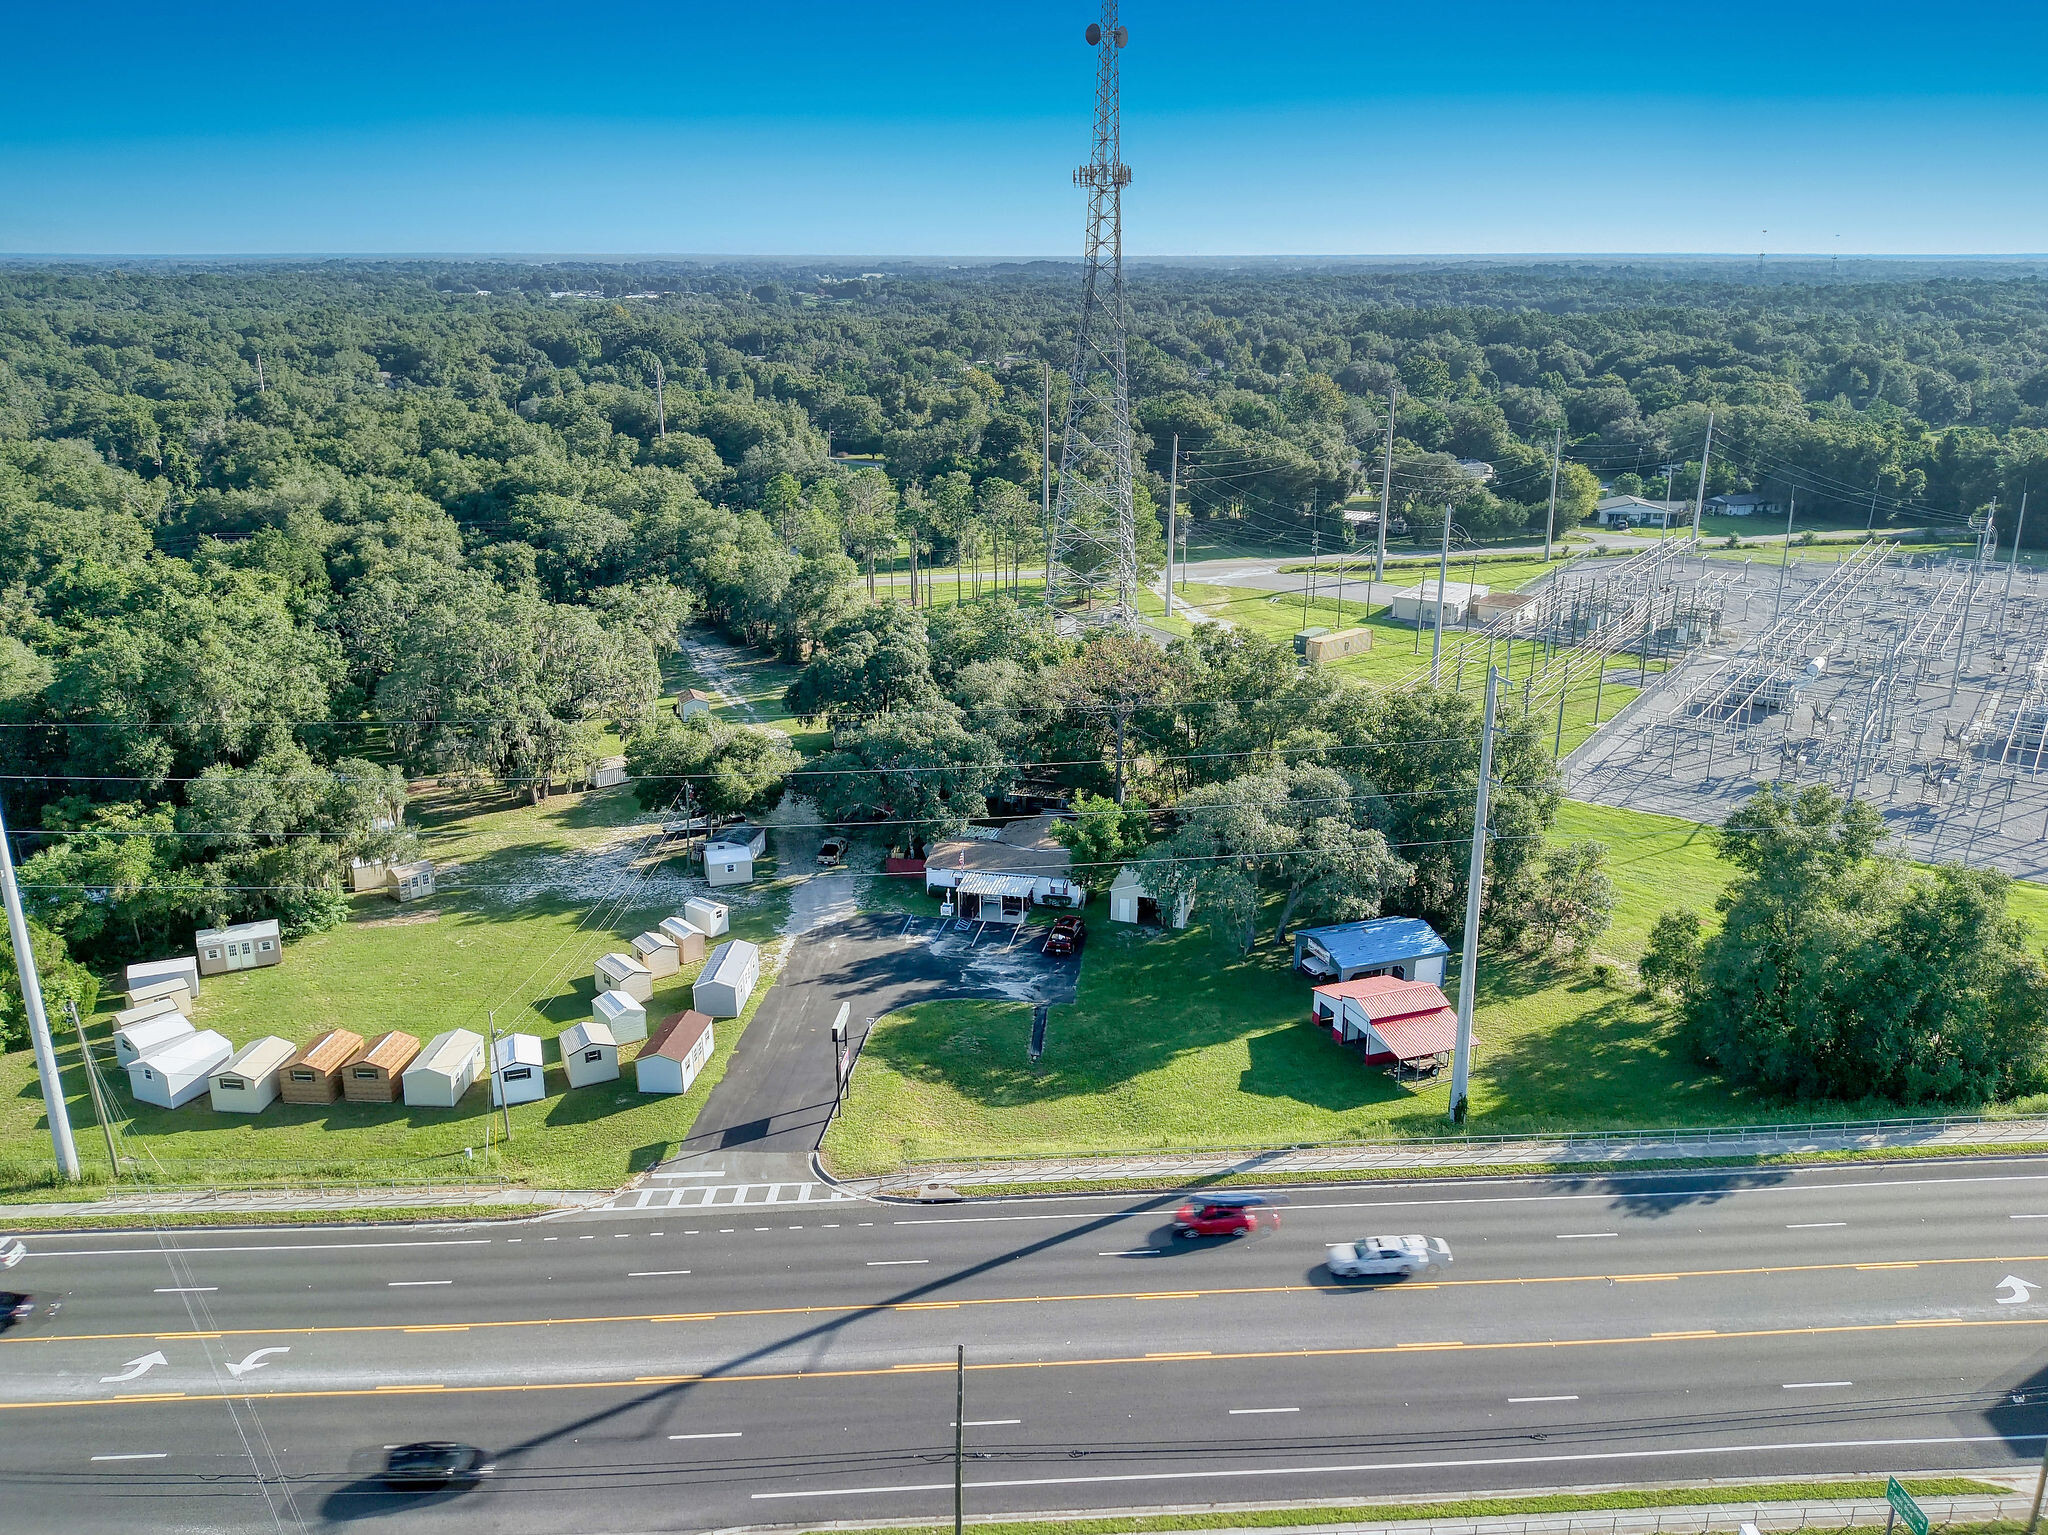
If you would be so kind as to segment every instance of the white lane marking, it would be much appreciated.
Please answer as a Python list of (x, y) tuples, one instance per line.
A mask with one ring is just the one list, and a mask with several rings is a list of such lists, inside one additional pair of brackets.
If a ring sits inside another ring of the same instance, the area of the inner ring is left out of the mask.
[[(1867, 1440), (1763, 1443), (1524, 1456), (1197, 1470), (1186, 1468), (1158, 1472), (976, 1481), (965, 1485), (979, 1489), (1366, 1473), (1395, 1471), (1597, 1463), (1707, 1456), (1753, 1455), (1762, 1452), (1801, 1452), (1877, 1448), (1918, 1448), (1956, 1445), (2038, 1443), (2048, 1439), (2048, 1434), (1990, 1435)], [(951, 1490), (950, 1482), (761, 1492), (749, 1495), (755, 1501)]]
[(1814, 1389), (1845, 1388), (1853, 1386), (1853, 1382), (1845, 1380), (1786, 1383), (1780, 1389)]
[(1529, 1404), (1542, 1403), (1573, 1402), (1581, 1399), (1577, 1394), (1571, 1395), (1551, 1395), (1511, 1398), (1507, 1399), (1509, 1404)]
[(239, 1361), (227, 1363), (226, 1368), (232, 1377), (239, 1378), (245, 1374), (267, 1366), (268, 1356), (287, 1354), (291, 1350), (286, 1346), (275, 1346), (256, 1349)]
[(387, 1287), (423, 1287), (446, 1286), (453, 1284), (453, 1280), (444, 1279), (428, 1281), (395, 1281), (387, 1282)]
[(921, 1259), (914, 1260), (868, 1260), (866, 1266), (912, 1266), (928, 1264), (931, 1260)]
[(727, 1175), (724, 1169), (714, 1170), (656, 1172), (649, 1175), (653, 1178), (664, 1179), (721, 1178)]
[(2029, 1299), (2033, 1291), (2040, 1289), (2040, 1285), (2009, 1274), (2000, 1282), (1999, 1291), (1996, 1298), (1999, 1304), (2007, 1305), (2024, 1303)]
[(1238, 1409), (1228, 1409), (1229, 1415), (1252, 1415), (1291, 1414), (1300, 1412), (1299, 1407), (1266, 1407), (1262, 1408)]
[(161, 1294), (215, 1293), (218, 1287), (193, 1287), (159, 1287), (152, 1293)]
[(663, 1277), (686, 1276), (692, 1271), (684, 1270), (670, 1270), (668, 1271), (643, 1271), (629, 1272), (626, 1277)]
[(1593, 1239), (1619, 1237), (1617, 1232), (1597, 1232), (1593, 1233), (1582, 1233), (1558, 1234), (1556, 1240), (1566, 1240)]
[[(339, 1251), (468, 1245), (489, 1245), (494, 1238), (468, 1238), (369, 1242), (199, 1246), (178, 1245), (179, 1253), (209, 1253)], [(64, 1257), (149, 1256), (161, 1259), (165, 1253), (161, 1247), (146, 1249), (32, 1250), (27, 1256), (39, 1258)]]
[(998, 1419), (994, 1420), (967, 1420), (955, 1426), (964, 1427), (1007, 1426), (1016, 1426), (1021, 1424), (1021, 1419)]
[(167, 1457), (168, 1452), (137, 1452), (133, 1453), (95, 1454), (89, 1458), (94, 1462), (106, 1462), (162, 1459)]
[(1156, 1256), (1159, 1250), (1154, 1248), (1141, 1249), (1121, 1250), (1100, 1252), (1097, 1256), (1114, 1256), (1118, 1257), (1127, 1256)]
[(2048, 1219), (2048, 1214), (2011, 1214), (2008, 1219), (2017, 1220)]
[(673, 1434), (666, 1436), (672, 1441), (735, 1438), (743, 1437), (743, 1431), (726, 1431), (679, 1434)]
[(1818, 1229), (1844, 1227), (1849, 1223), (1842, 1221), (1826, 1221), (1822, 1222), (1794, 1223), (1787, 1225), (1785, 1229)]
[(146, 1374), (157, 1365), (168, 1365), (169, 1361), (161, 1351), (154, 1351), (149, 1354), (127, 1362), (122, 1373), (99, 1378), (102, 1384), (124, 1383)]

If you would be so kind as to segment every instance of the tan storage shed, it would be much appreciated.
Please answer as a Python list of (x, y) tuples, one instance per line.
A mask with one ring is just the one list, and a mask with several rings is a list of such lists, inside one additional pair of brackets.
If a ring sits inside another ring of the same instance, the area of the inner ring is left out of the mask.
[(631, 943), (632, 952), (657, 980), (676, 974), (681, 967), (680, 949), (667, 933), (649, 930), (637, 936)]
[(173, 977), (145, 982), (132, 988), (127, 995), (130, 1009), (166, 1000), (179, 1011), (189, 1016), (192, 1009), (193, 995), (181, 978)]
[(596, 988), (600, 991), (618, 989), (644, 1003), (651, 999), (653, 976), (649, 969), (631, 954), (611, 953), (600, 957), (595, 963), (594, 974)]
[(610, 1031), (602, 1022), (591, 1020), (576, 1024), (563, 1031), (558, 1040), (564, 1070), (571, 1089), (619, 1079), (618, 1046)]
[(237, 1052), (229, 1062), (214, 1071), (209, 1080), (209, 1097), (214, 1112), (258, 1113), (279, 1097), (281, 1071), (299, 1055), (297, 1047), (281, 1037), (267, 1036), (250, 1043)]
[(149, 1019), (168, 1014), (185, 1016), (170, 997), (161, 997), (153, 1001), (124, 1009), (116, 1013), (113, 1018), (113, 1027), (117, 1031)]
[(363, 1042), (361, 1035), (345, 1029), (333, 1029), (317, 1037), (301, 1048), (280, 1072), (280, 1095), (285, 1104), (318, 1105), (334, 1102), (341, 1095), (342, 1073), (347, 1064), (363, 1052)]
[(201, 976), (275, 965), (282, 961), (282, 945), (278, 921), (274, 919), (230, 926), (225, 928), (198, 930), (194, 935)]
[(699, 963), (704, 959), (707, 951), (707, 934), (683, 917), (672, 916), (664, 919), (659, 925), (659, 930), (677, 946), (679, 965)]
[(692, 1009), (667, 1018), (639, 1053), (635, 1063), (637, 1087), (641, 1093), (679, 1094), (688, 1090), (711, 1056), (715, 1047), (713, 1019)]
[(711, 939), (729, 932), (729, 910), (725, 904), (708, 898), (700, 897), (687, 900), (682, 913), (686, 921)]
[(126, 1068), (147, 1055), (196, 1032), (191, 1022), (181, 1013), (173, 1008), (115, 1029), (114, 1040), (117, 1065)]
[(434, 894), (436, 887), (436, 870), (430, 859), (391, 865), (387, 870), (387, 892), (394, 900), (403, 903), (425, 898)]
[(434, 1036), (403, 1072), (403, 1098), (407, 1106), (453, 1108), (485, 1072), (486, 1040), (472, 1030), (454, 1029)]
[(623, 1043), (645, 1040), (648, 1030), (645, 1005), (622, 991), (613, 990), (599, 993), (593, 1001), (593, 1017), (607, 1026), (616, 1042)]
[(343, 1095), (346, 1101), (364, 1103), (391, 1103), (399, 1098), (403, 1074), (420, 1051), (419, 1041), (410, 1034), (393, 1030), (380, 1035), (346, 1065), (341, 1074)]
[(191, 996), (196, 999), (199, 995), (200, 983), (197, 959), (192, 956), (178, 956), (173, 958), (133, 963), (126, 967), (123, 986), (131, 993), (139, 986), (174, 978), (183, 980)]
[(1352, 627), (1308, 638), (1304, 642), (1304, 654), (1308, 661), (1322, 663), (1371, 652), (1373, 631), (1365, 627)]

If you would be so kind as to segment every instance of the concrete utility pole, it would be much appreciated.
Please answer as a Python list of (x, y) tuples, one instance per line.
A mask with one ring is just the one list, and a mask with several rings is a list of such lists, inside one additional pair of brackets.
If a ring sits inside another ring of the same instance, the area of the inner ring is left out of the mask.
[(1050, 484), (1051, 477), (1049, 395), (1049, 362), (1042, 361), (1042, 516), (1046, 545), (1045, 599), (1049, 607), (1052, 602), (1053, 544), (1051, 522), (1051, 507)]
[(1561, 455), (1561, 423), (1554, 428), (1553, 472), (1551, 477), (1549, 503), (1543, 558), (1546, 564), (1551, 561)]
[(1475, 823), (1468, 866), (1468, 888), (1462, 946), (1457, 1031), (1449, 1114), (1453, 1122), (1462, 1124), (1466, 1118), (1473, 1023), (1480, 910), (1489, 811), (1491, 762), (1497, 702), (1498, 672), (1489, 665), (1484, 707), (1475, 809)]
[[(1384, 582), (1384, 567), (1388, 526), (1391, 513), (1391, 462), (1395, 424), (1395, 413), (1398, 386), (1390, 388), (1388, 428), (1383, 461), (1382, 496), (1377, 526), (1377, 539), (1374, 572), (1374, 582), (1376, 587)], [(1372, 598), (1378, 596), (1376, 591), (1368, 600), (1368, 609)]]
[(1451, 507), (1447, 502), (1443, 508), (1444, 520), (1439, 583), (1431, 663), (1430, 680), (1433, 687), (1438, 684), (1445, 609), (1448, 558), (1451, 524)]
[(1693, 535), (1696, 539), (1700, 536), (1709, 460), (1716, 414), (1710, 409), (1708, 418), (1695, 503), (1693, 522)]
[(1170, 618), (1172, 614), (1174, 542), (1176, 534), (1177, 506), (1178, 434), (1173, 434), (1169, 476), (1169, 501), (1167, 513), (1164, 603), (1164, 616)]
[(58, 1169), (67, 1182), (80, 1182), (81, 1172), (67, 1111), (33, 952), (16, 882), (4, 818), (0, 814), (0, 897), (4, 897), (6, 916)]
[(1877, 508), (1878, 492), (1873, 488), (1869, 513), (1866, 525), (1866, 532), (1874, 529), (1875, 512)]
[[(662, 440), (666, 439), (664, 390), (665, 378), (661, 361), (657, 358), (655, 362), (655, 378), (657, 401), (657, 410), (659, 435)], [(829, 435), (826, 449), (829, 457)]]
[(1781, 572), (1774, 604), (1773, 623), (1781, 613), (1792, 532), (1793, 518), (1796, 512), (1796, 488), (1788, 494), (1788, 518), (1781, 556)]
[(2015, 534), (2008, 562), (2008, 571), (2004, 596), (2009, 599), (2014, 571), (2016, 567), (2019, 550), (2019, 542), (2024, 526), (2024, 519), (2028, 496), (2028, 488), (2024, 486), (2016, 525)]

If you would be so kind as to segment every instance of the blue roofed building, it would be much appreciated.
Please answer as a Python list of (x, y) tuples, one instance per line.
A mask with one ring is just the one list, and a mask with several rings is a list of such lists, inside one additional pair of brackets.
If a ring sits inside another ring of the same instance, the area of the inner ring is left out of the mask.
[(1347, 981), (1355, 978), (1382, 975), (1441, 986), (1444, 979), (1448, 945), (1429, 923), (1414, 917), (1385, 917), (1363, 921), (1299, 929), (1294, 938), (1294, 968), (1321, 981)]

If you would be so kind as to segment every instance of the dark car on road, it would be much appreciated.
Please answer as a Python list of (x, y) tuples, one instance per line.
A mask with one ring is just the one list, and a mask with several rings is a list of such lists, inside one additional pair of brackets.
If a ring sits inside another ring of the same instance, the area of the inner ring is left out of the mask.
[(399, 1489), (428, 1489), (473, 1485), (487, 1468), (485, 1452), (477, 1447), (454, 1442), (426, 1441), (393, 1446), (388, 1449), (380, 1478), (386, 1486)]
[(1071, 957), (1080, 955), (1086, 940), (1086, 929), (1082, 918), (1074, 915), (1063, 915), (1055, 918), (1042, 946), (1042, 952), (1049, 957)]
[(4, 1332), (15, 1325), (28, 1319), (34, 1308), (33, 1296), (23, 1293), (0, 1289), (0, 1332)]
[(1266, 1196), (1254, 1194), (1217, 1196), (1189, 1201), (1176, 1210), (1173, 1229), (1175, 1237), (1223, 1236), (1255, 1233), (1262, 1228), (1276, 1230), (1280, 1224), (1280, 1215)]

